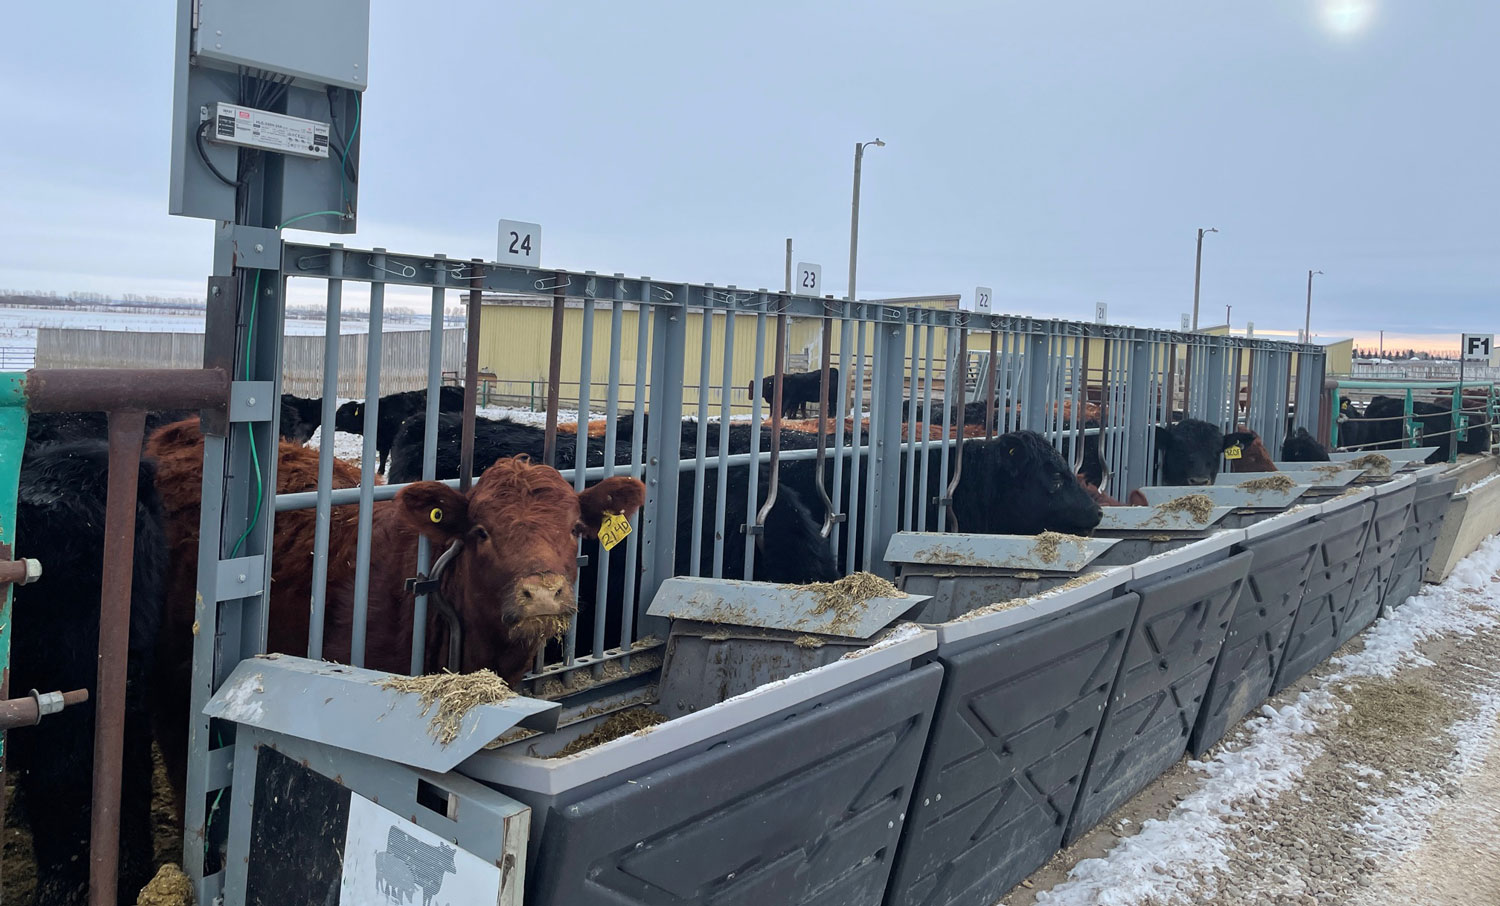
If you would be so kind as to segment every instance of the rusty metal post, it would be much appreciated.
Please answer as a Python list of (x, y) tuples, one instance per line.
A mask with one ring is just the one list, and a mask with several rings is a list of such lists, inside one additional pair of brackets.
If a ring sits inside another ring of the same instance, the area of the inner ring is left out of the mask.
[[(550, 467), (556, 467), (556, 445), (562, 359), (562, 345), (565, 320), (566, 288), (569, 280), (564, 273), (558, 272), (553, 294), (544, 440), (543, 463)], [(580, 430), (584, 437), (580, 442), (580, 449), (586, 450), (587, 414), (580, 413)], [(586, 456), (580, 462), (579, 468), (586, 468)]]
[(473, 482), (473, 474), (478, 375), (478, 359), (481, 324), (483, 273), (481, 259), (472, 259), (471, 266), (475, 269), (471, 279), (471, 289), (468, 296), (467, 317), (467, 335), (464, 394), (465, 403), (462, 418), (460, 474), (460, 492), (467, 494)]
[(109, 415), (109, 457), (99, 639), (90, 846), (90, 905), (114, 906), (117, 890), (125, 696), (133, 571), (137, 484), (145, 421), (144, 409), (113, 410)]

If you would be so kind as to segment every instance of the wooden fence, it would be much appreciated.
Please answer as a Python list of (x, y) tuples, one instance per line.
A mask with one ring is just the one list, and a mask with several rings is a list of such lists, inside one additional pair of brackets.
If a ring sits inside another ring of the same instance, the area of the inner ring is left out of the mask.
[[(47, 368), (202, 368), (203, 357), (203, 334), (183, 333), (110, 331), (63, 328), (39, 328), (34, 365)], [(382, 338), (380, 389), (382, 394), (421, 389), (427, 385), (429, 331), (422, 330), (387, 331)], [(321, 397), (325, 339), (315, 335), (294, 335), (283, 338), (283, 391), (305, 397)], [(363, 399), (368, 341), (366, 334), (347, 334), (340, 336), (338, 397)], [(463, 332), (457, 329), (444, 331), (442, 346), (442, 369), (459, 372), (463, 366)]]

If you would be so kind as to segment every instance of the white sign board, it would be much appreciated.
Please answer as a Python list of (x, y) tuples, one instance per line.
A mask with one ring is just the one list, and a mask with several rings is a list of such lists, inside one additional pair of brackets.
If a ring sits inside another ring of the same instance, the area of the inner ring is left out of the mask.
[(1464, 361), (1471, 361), (1491, 363), (1494, 355), (1494, 335), (1468, 334), (1463, 334), (1461, 346), (1462, 357)]
[(823, 296), (822, 269), (821, 264), (805, 263), (798, 263), (794, 273), (793, 292), (798, 295), (813, 296)]
[(1098, 302), (1095, 308), (1095, 323), (1107, 323), (1107, 304), (1102, 302)]
[(359, 795), (351, 794), (338, 906), (390, 906), (395, 903), (452, 906), (499, 902), (502, 878), (501, 869)]
[(961, 296), (960, 309), (981, 314), (990, 314), (992, 310), (992, 288), (983, 286), (977, 286), (971, 301), (965, 304)]
[(1247, 320), (1246, 327), (1246, 337), (1254, 337), (1254, 323)]
[(1182, 331), (1187, 331), (1191, 330), (1191, 319), (1189, 313), (1182, 313), (1180, 322)]
[(498, 225), (498, 251), (496, 259), (498, 263), (533, 267), (540, 266), (541, 228), (539, 224), (501, 219)]

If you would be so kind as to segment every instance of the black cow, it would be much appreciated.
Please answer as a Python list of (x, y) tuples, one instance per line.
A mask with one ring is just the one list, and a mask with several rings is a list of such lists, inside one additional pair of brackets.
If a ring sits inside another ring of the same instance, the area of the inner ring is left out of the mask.
[(306, 444), (321, 424), (322, 402), (321, 398), (304, 398), (283, 392), (281, 399), (280, 436), (284, 439), (299, 444)]
[(1077, 480), (1070, 464), (1039, 433), (1017, 430), (989, 441), (973, 440), (965, 442), (960, 483), (953, 499), (959, 531), (966, 533), (1034, 535), (1046, 530), (1086, 536), (1098, 525), (1103, 512)]
[(1156, 427), (1156, 456), (1161, 484), (1171, 486), (1192, 486), (1211, 485), (1218, 474), (1223, 451), (1234, 444), (1246, 442), (1243, 436), (1236, 434), (1226, 434), (1215, 425), (1196, 419), (1185, 419), (1170, 425)]
[[(1376, 395), (1362, 413), (1348, 400), (1341, 401), (1340, 410), (1345, 419), (1340, 428), (1340, 446), (1347, 449), (1369, 450), (1398, 449), (1406, 446), (1405, 399)], [(1420, 400), (1412, 402), (1413, 416), (1423, 430), (1418, 445), (1437, 447), (1425, 460), (1430, 464), (1447, 462), (1452, 441), (1453, 425), (1451, 405)], [(1469, 413), (1471, 426), (1456, 446), (1460, 454), (1476, 454), (1488, 451), (1491, 437), (1487, 416), (1482, 412)]]
[[(57, 420), (44, 419), (22, 459), (14, 556), (40, 560), (43, 576), (32, 585), (15, 587), (11, 673), (12, 693), (89, 690), (89, 701), (43, 718), (39, 725), (11, 731), (8, 765), (15, 772), (19, 803), (30, 824), (37, 866), (37, 905), (82, 904), (87, 900), (95, 701), (109, 445), (102, 439), (42, 440), (45, 433), (58, 427)], [(132, 902), (153, 873), (151, 722), (148, 710), (150, 661), (161, 619), (167, 551), (152, 463), (143, 460), (139, 468), (127, 672), (120, 826), (119, 902)]]
[(1281, 453), (1282, 460), (1288, 462), (1325, 462), (1330, 461), (1329, 453), (1305, 428), (1299, 427), (1294, 434), (1290, 435), (1284, 440)]
[[(730, 466), (727, 477), (723, 577), (793, 584), (832, 580), (839, 575), (827, 541), (820, 537), (822, 514), (815, 492), (811, 497), (784, 469), (775, 504), (768, 515), (752, 576), (745, 571), (745, 537), (738, 527), (748, 524), (747, 466)], [(691, 470), (680, 473), (675, 573), (712, 574), (718, 475), (712, 457), (718, 453), (719, 424), (708, 424), (706, 440), (710, 458), (706, 469), (700, 559), (697, 569), (692, 569), (691, 548), (695, 476)], [(507, 420), (476, 418), (474, 472), (478, 473), (499, 458), (523, 454), (542, 461), (544, 429)], [(408, 417), (399, 430), (392, 448), (389, 479), (395, 485), (420, 479), (423, 444), (426, 428), (425, 413)], [(577, 587), (580, 606), (575, 650), (583, 654), (591, 649), (600, 552), (592, 541), (586, 543), (587, 564), (580, 570)], [(438, 479), (459, 477), (462, 416), (444, 413), (439, 419), (436, 473)], [(617, 562), (609, 574), (606, 615), (606, 645), (618, 644), (625, 574)], [(628, 467), (635, 417), (629, 414), (618, 417), (614, 462)], [(572, 469), (577, 460), (578, 434), (558, 431), (555, 464), (561, 470)], [(695, 457), (697, 423), (682, 422), (680, 454), (685, 461)], [(731, 452), (749, 452), (750, 425), (731, 425), (729, 441)], [(588, 437), (586, 465), (598, 466), (606, 464), (604, 437)], [(813, 436), (785, 430), (782, 441), (788, 450), (816, 442)], [(757, 501), (764, 502), (769, 491), (769, 477), (762, 469), (758, 475)], [(762, 430), (761, 449), (769, 449), (769, 430)]]
[[(782, 418), (808, 417), (807, 405), (819, 401), (822, 375), (820, 370), (802, 373), (783, 373)], [(838, 368), (829, 367), (829, 390), (828, 397), (821, 406), (826, 414), (835, 415), (836, 391), (839, 386)], [(774, 403), (774, 376), (766, 376), (762, 382), (762, 399), (768, 403)], [(754, 397), (754, 381), (748, 387), (749, 396)]]
[[(378, 455), (378, 474), (385, 474), (390, 451), (396, 435), (403, 421), (411, 416), (426, 413), (426, 389), (385, 395), (379, 398), (376, 443)], [(357, 400), (346, 402), (337, 409), (335, 420), (335, 430), (362, 436), (364, 429), (365, 403)], [(461, 412), (464, 404), (464, 392), (462, 387), (444, 386), (440, 388), (439, 412)]]

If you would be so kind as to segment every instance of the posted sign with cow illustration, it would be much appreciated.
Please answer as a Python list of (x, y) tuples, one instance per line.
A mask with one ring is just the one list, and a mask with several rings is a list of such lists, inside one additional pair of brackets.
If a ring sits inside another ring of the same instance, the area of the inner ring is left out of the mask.
[(339, 902), (340, 906), (456, 906), (499, 902), (502, 870), (457, 847), (434, 834), (356, 794), (351, 794)]

